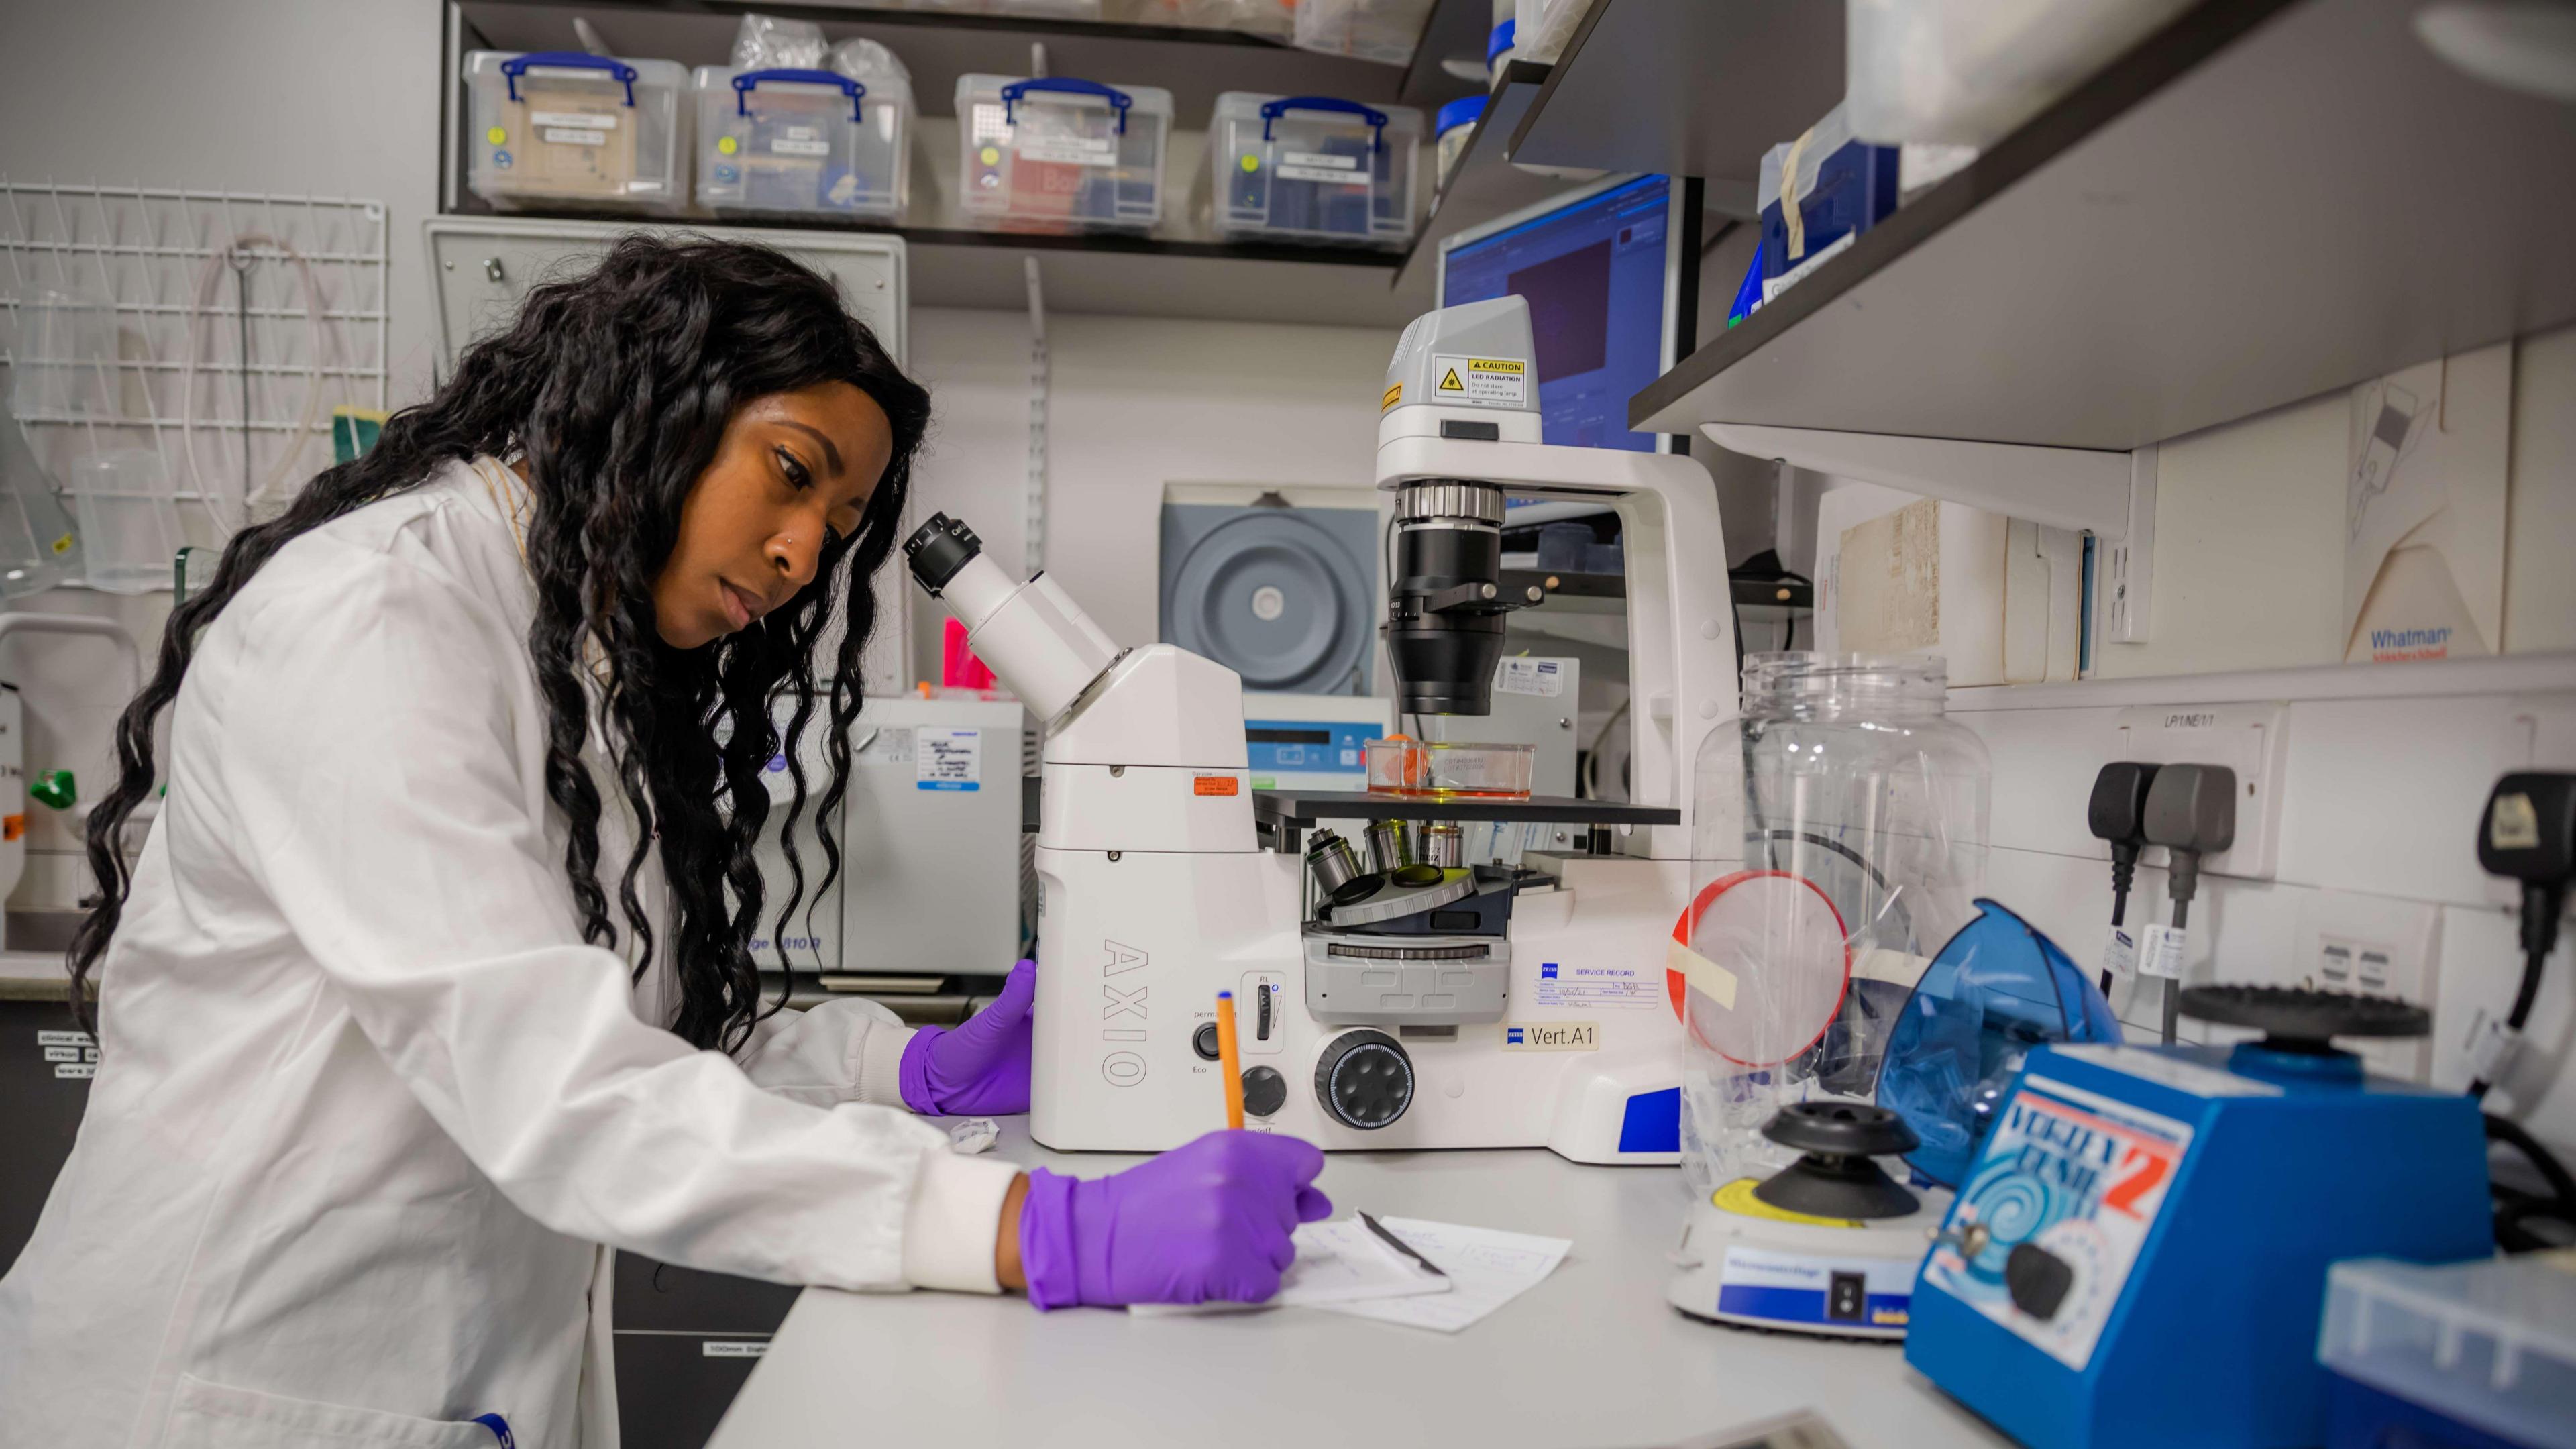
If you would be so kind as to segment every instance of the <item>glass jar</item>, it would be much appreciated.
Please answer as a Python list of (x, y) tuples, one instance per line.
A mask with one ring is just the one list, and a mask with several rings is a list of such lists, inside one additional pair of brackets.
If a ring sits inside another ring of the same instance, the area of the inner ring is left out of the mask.
[(1890, 1032), (1930, 959), (1976, 912), (1989, 826), (1989, 762), (1982, 740), (1945, 716), (1946, 663), (1938, 657), (1830, 655), (1801, 651), (1747, 655), (1739, 727), (1708, 734), (1695, 767), (1695, 881), (1678, 990), (1686, 1027), (1684, 1169), (1703, 1195), (1739, 1177), (1763, 1177), (1796, 1155), (1762, 1137), (1761, 1128), (1783, 1105), (1820, 1098), (1871, 1101)]

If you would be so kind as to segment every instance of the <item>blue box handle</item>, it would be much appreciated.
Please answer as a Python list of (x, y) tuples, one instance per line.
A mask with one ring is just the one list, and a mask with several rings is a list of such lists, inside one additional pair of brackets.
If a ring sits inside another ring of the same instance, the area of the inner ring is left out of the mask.
[(1005, 124), (1013, 124), (1015, 103), (1031, 91), (1038, 91), (1095, 95), (1107, 99), (1116, 112), (1118, 135), (1126, 134), (1128, 109), (1133, 100), (1127, 93), (1098, 82), (1076, 79), (1039, 78), (1015, 82), (1002, 88), (1001, 96), (1005, 104)]
[(737, 94), (737, 116), (747, 117), (747, 100), (750, 92), (762, 82), (799, 83), (837, 86), (852, 100), (852, 123), (862, 122), (861, 102), (866, 90), (860, 82), (833, 72), (813, 69), (774, 68), (747, 72), (734, 77), (731, 83)]
[(1372, 153), (1383, 151), (1383, 132), (1388, 120), (1387, 114), (1362, 104), (1344, 99), (1321, 96), (1303, 96), (1276, 99), (1262, 105), (1260, 111), (1264, 124), (1263, 141), (1272, 141), (1272, 123), (1288, 110), (1321, 111), (1351, 114), (1363, 117), (1372, 129)]
[(635, 105), (633, 87), (639, 73), (634, 67), (610, 57), (575, 51), (549, 51), (523, 54), (503, 61), (500, 68), (508, 84), (508, 96), (513, 103), (520, 100), (517, 81), (531, 67), (594, 69), (606, 71), (625, 88), (625, 105), (630, 108)]

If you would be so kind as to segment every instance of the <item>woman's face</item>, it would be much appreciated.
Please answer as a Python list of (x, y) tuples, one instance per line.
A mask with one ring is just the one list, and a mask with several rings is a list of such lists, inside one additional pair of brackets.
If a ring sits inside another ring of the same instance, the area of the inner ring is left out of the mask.
[(852, 384), (834, 382), (753, 400), (733, 413), (713, 463), (698, 478), (684, 503), (675, 544), (653, 587), (658, 633), (674, 648), (695, 648), (744, 627), (812, 583), (828, 536), (848, 537), (858, 531), (865, 506), (890, 461), (893, 441), (889, 420), (876, 402)]

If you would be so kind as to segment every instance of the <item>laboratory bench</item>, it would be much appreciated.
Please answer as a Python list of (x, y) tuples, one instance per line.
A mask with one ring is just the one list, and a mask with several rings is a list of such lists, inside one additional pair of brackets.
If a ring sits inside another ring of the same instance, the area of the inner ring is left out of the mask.
[[(1853, 1449), (1944, 1449), (2009, 1443), (1906, 1367), (1900, 1348), (1731, 1329), (1680, 1315), (1662, 1297), (1687, 1200), (1676, 1168), (1577, 1166), (1542, 1150), (1333, 1154), (1318, 1182), (1337, 1207), (1572, 1239), (1572, 1253), (1547, 1279), (1466, 1330), (1450, 1335), (1314, 1310), (1148, 1317), (1088, 1308), (1037, 1314), (1018, 1298), (925, 1293), (889, 1296), (810, 1289), (797, 1300), (710, 1443), (714, 1449), (820, 1449), (854, 1442), (1077, 1446), (1199, 1443), (1241, 1449), (1367, 1442), (1614, 1449), (1674, 1444), (1805, 1408), (1823, 1417)], [(1052, 1153), (1031, 1142), (1024, 1118), (1007, 1118), (996, 1152), (1018, 1162), (1093, 1177), (1130, 1165), (1137, 1157)]]

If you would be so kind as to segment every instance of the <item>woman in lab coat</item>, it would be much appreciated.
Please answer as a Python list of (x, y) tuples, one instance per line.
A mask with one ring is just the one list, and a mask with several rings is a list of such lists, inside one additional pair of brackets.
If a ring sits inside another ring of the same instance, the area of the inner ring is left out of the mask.
[[(430, 402), (395, 415), (371, 453), (318, 475), (282, 517), (236, 534), (211, 585), (173, 612), (154, 677), (116, 731), (122, 778), (92, 816), (90, 865), (105, 886), (73, 949), (74, 980), (96, 979), (101, 1061), (77, 1144), (26, 1250), (0, 1286), (0, 1446), (589, 1446), (614, 1443), (604, 1244), (703, 1269), (847, 1289), (1020, 1289), (1040, 1305), (1267, 1297), (1290, 1258), (1289, 1230), (1322, 1212), (1316, 1149), (1290, 1139), (1219, 1132), (1120, 1175), (1085, 1182), (950, 1152), (946, 1133), (907, 1114), (1024, 1110), (1033, 968), (1022, 962), (999, 1004), (955, 1032), (913, 1031), (861, 1001), (790, 1014), (762, 1001), (751, 935), (785, 927), (846, 866), (827, 836), (786, 902), (767, 896), (752, 853), (771, 812), (764, 767), (789, 761), (786, 818), (810, 844), (845, 792), (873, 573), (891, 553), (930, 405), (822, 279), (776, 253), (737, 244), (630, 238), (585, 277), (534, 289), (512, 327), (471, 347)], [(114, 843), (133, 807), (162, 781), (167, 797), (131, 875)], [(822, 734), (819, 798), (798, 738)], [(780, 729), (769, 703), (807, 700)]]

